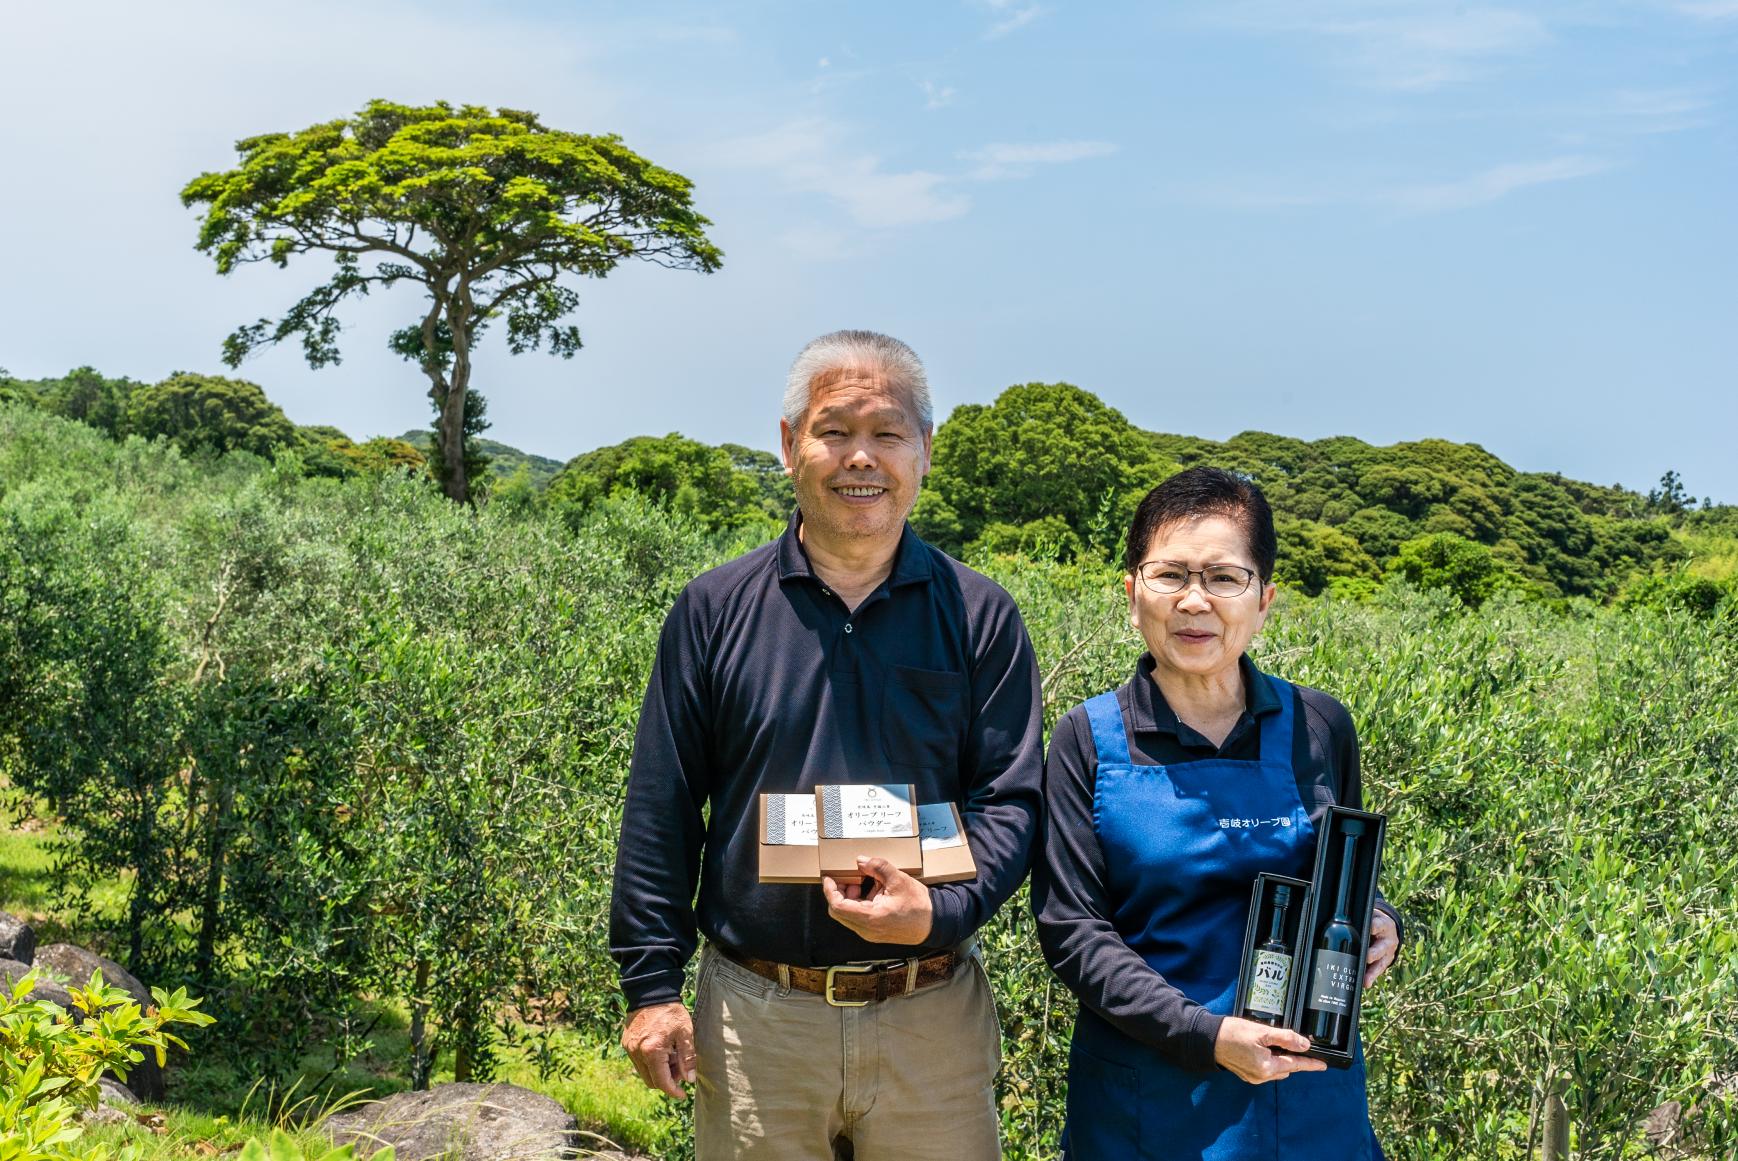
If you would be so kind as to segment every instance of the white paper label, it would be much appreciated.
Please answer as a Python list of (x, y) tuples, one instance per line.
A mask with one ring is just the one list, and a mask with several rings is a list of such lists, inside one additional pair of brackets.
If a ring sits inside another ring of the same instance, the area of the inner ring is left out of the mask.
[(1284, 1015), (1292, 957), (1282, 953), (1263, 950), (1257, 952), (1246, 1009), (1271, 1016)]
[(816, 800), (813, 794), (770, 794), (766, 797), (766, 833), (762, 841), (769, 845), (792, 845), (815, 846), (818, 840)]
[(904, 785), (830, 785), (821, 787), (822, 836), (829, 839), (847, 838), (914, 837), (911, 788)]
[(921, 847), (924, 851), (959, 847), (965, 845), (966, 840), (960, 828), (956, 826), (954, 809), (950, 803), (919, 805), (918, 810)]

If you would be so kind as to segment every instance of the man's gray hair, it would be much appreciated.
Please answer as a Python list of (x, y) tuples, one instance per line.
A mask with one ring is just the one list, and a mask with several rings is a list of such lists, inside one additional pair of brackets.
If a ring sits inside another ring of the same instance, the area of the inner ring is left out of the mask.
[(915, 352), (906, 344), (890, 336), (872, 331), (848, 329), (828, 333), (809, 342), (798, 354), (789, 371), (783, 403), (784, 418), (795, 429), (809, 410), (812, 385), (817, 377), (829, 371), (847, 367), (872, 367), (882, 372), (891, 385), (905, 390), (924, 430), (933, 429), (933, 406), (925, 370)]

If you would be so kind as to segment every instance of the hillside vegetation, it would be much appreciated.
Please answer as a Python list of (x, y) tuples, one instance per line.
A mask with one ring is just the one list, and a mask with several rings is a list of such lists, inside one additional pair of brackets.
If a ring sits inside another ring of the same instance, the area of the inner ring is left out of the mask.
[[(1721, 599), (1738, 576), (1738, 507), (1693, 498), (1672, 470), (1647, 494), (1547, 473), (1519, 472), (1477, 445), (1430, 439), (1378, 447), (1348, 436), (1310, 441), (1250, 431), (1223, 442), (1142, 430), (1086, 390), (1064, 383), (1011, 386), (992, 403), (960, 405), (936, 430), (933, 469), (912, 520), (925, 538), (957, 555), (1005, 552), (1057, 560), (1115, 557), (1131, 511), (1148, 488), (1179, 468), (1207, 463), (1237, 471), (1261, 484), (1274, 506), (1280, 533), (1279, 581), (1303, 592), (1365, 599), (1389, 576), (1450, 591), (1471, 607), (1504, 589), (1551, 601), (1581, 598), (1607, 603), (1632, 590), (1697, 606)], [(293, 453), (304, 474), (344, 478), (381, 471), (426, 472), (431, 433), (414, 431), (357, 444), (335, 427), (292, 425), (256, 384), (181, 372), (154, 386), (105, 377), (87, 366), (56, 380), (0, 379), (0, 396), (95, 426), (111, 436), (163, 436), (189, 454), (242, 450), (265, 456)], [(467, 462), (482, 476), (478, 498), (557, 509), (573, 520), (613, 497), (634, 493), (715, 530), (781, 523), (793, 505), (791, 489), (776, 455), (734, 444), (714, 446), (681, 435), (641, 436), (577, 455), (564, 464), (480, 437), (487, 424), (481, 399), (467, 416)]]
[[(480, 508), (450, 504), (413, 464), (312, 471), (302, 451), (214, 444), (62, 417), (33, 387), (30, 400), (0, 405), (0, 775), (48, 825), (51, 892), (37, 907), (152, 982), (203, 993), (221, 1032), (193, 1046), (249, 1074), (287, 1078), (316, 1050), (341, 1064), (363, 1050), (382, 1005), (404, 1013), (390, 1082), (514, 1074), (560, 1093), (611, 1038), (622, 1012), (603, 932), (622, 787), (639, 702), (662, 616), (687, 578), (773, 535), (781, 475), (726, 450), (727, 468), (757, 484), (721, 509), (690, 472), (720, 478), (719, 457), (657, 440), (571, 464), (546, 492), (504, 481)], [(1405, 462), (1467, 484), (1430, 504), (1492, 504), (1488, 529), (1432, 529), (1426, 504), (1386, 560), (1357, 540), (1375, 570), (1288, 588), (1256, 651), (1263, 666), (1342, 697), (1362, 732), (1369, 802), (1393, 819), (1383, 887), (1408, 916), (1410, 941), (1395, 973), (1372, 993), (1366, 1029), (1375, 1121), (1392, 1158), (1526, 1157), (1544, 1092), (1565, 1087), (1580, 1158), (1650, 1156), (1642, 1118), (1674, 1100), (1684, 1156), (1729, 1157), (1738, 1146), (1738, 853), (1728, 829), (1738, 805), (1738, 611), (1728, 581), (1672, 568), (1684, 554), (1728, 545), (1727, 508), (1572, 486), (1555, 520), (1654, 556), (1611, 555), (1574, 590), (1524, 532), (1539, 529), (1526, 477), (1456, 444), (1377, 449), (1256, 437), (1188, 446), (1130, 428), (1159, 472), (1190, 457), (1245, 456), (1294, 521), (1343, 531)], [(1102, 557), (1135, 479), (1075, 448), (1083, 483), (1038, 515), (1024, 508), (1027, 473), (1061, 472), (1028, 440), (965, 438), (1001, 401), (943, 427), (926, 519), (1014, 593), (1046, 674), (1045, 722), (1126, 676), (1139, 649), (1123, 614), (1118, 571)], [(1022, 896), (984, 934), (1006, 1039), (999, 1098), (1011, 1158), (1054, 1156), (1071, 1001), (1043, 967)], [(1127, 434), (1085, 393), (1052, 385), (1030, 395)], [(637, 1139), (682, 1151), (675, 1116), (637, 1108)], [(226, 387), (238, 406), (208, 413), (240, 432), (272, 425)], [(1361, 467), (1335, 492), (1312, 456)]]

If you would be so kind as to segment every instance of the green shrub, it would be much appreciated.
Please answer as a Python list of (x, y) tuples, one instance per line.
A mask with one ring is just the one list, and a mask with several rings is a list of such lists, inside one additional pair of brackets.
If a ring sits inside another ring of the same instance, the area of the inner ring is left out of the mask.
[(154, 1005), (144, 1011), (124, 990), (105, 985), (100, 972), (94, 973), (86, 987), (67, 988), (78, 1012), (69, 1012), (51, 1001), (29, 999), (39, 977), (32, 971), (0, 994), (0, 1158), (4, 1161), (97, 1161), (106, 1154), (101, 1148), (80, 1151), (75, 1144), (84, 1132), (78, 1114), (97, 1108), (100, 1099), (99, 1078), (110, 1070), (123, 1079), (149, 1049), (161, 1066), (171, 1045), (185, 1049), (185, 1043), (169, 1029), (171, 1025), (202, 1026), (213, 1022), (181, 988), (172, 993), (153, 988)]
[(1650, 575), (1638, 581), (1625, 590), (1619, 601), (1621, 607), (1657, 611), (1678, 611), (1701, 617), (1712, 617), (1723, 605), (1738, 606), (1738, 584), (1683, 572)]

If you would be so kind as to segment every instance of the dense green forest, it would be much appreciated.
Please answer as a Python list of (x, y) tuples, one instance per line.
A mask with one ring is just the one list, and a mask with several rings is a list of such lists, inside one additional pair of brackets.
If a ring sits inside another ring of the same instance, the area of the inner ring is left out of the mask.
[[(1547, 600), (1643, 598), (1669, 590), (1675, 599), (1706, 607), (1721, 600), (1738, 568), (1738, 507), (1693, 498), (1672, 470), (1648, 493), (1516, 469), (1476, 445), (1429, 439), (1378, 448), (1349, 436), (1307, 441), (1255, 431), (1222, 442), (1143, 430), (1085, 390), (1064, 383), (1008, 387), (993, 403), (961, 405), (939, 426), (933, 467), (912, 522), (925, 537), (961, 557), (983, 550), (1057, 559), (1112, 558), (1136, 501), (1153, 483), (1182, 467), (1208, 463), (1237, 471), (1260, 483), (1274, 505), (1280, 533), (1279, 581), (1304, 592), (1363, 599), (1391, 575), (1425, 587), (1448, 587), (1471, 606), (1506, 588)], [(425, 466), (433, 433), (416, 431), (357, 443), (334, 427), (293, 425), (255, 383), (180, 373), (155, 386), (105, 377), (87, 366), (56, 380), (0, 379), (0, 395), (97, 427), (112, 436), (163, 436), (186, 452), (294, 453), (306, 475), (340, 477)], [(479, 498), (556, 508), (575, 520), (607, 498), (634, 492), (717, 531), (783, 521), (793, 501), (776, 455), (734, 444), (709, 445), (678, 434), (642, 436), (580, 454), (563, 464), (480, 437), (487, 425), (480, 398), (470, 419), (467, 461), (487, 470)]]

